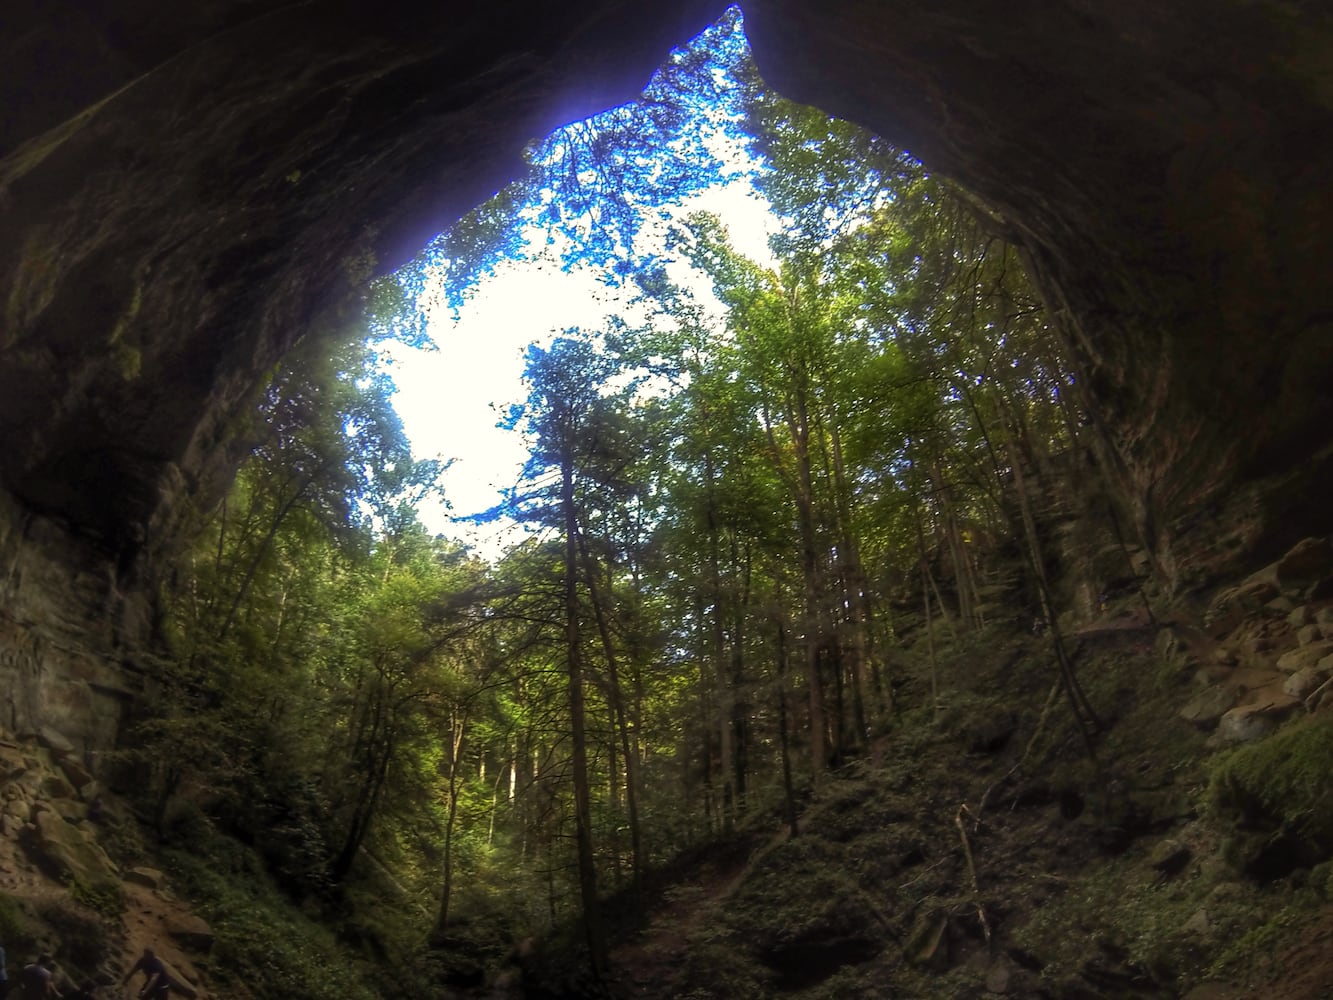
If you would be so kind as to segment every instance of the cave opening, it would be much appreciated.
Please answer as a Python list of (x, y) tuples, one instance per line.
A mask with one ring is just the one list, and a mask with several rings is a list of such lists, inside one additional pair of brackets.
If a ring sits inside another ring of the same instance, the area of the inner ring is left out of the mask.
[[(569, 958), (638, 925), (645, 890), (677, 923), (637, 970), (666, 996), (713, 989), (721, 971), (747, 996), (811, 972), (849, 995), (949, 964), (951, 927), (1002, 936), (994, 993), (1038, 969), (1073, 995), (1093, 985), (1197, 977), (1250, 912), (1285, 927), (1324, 887), (1327, 716), (1314, 713), (1328, 624), (1331, 334), (1328, 25), (1286, 4), (1153, 5), (755, 2), (747, 12), (759, 61), (778, 90), (894, 138), (940, 174), (890, 150), (866, 170), (877, 139), (775, 98), (752, 111), (774, 128), (766, 196), (790, 224), (761, 253), (692, 208), (660, 220), (658, 203), (710, 178), (662, 166), (660, 149), (708, 138), (659, 105), (669, 142), (621, 155), (600, 125), (574, 125), (562, 151), (523, 141), (629, 97), (664, 50), (717, 15), (719, 5), (525, 4), (473, 10), (416, 1), (266, 6), (222, 0), (204, 5), (17, 5), (1, 19), (0, 226), (0, 725), (43, 764), (5, 790), (44, 832), (119, 797), (110, 848), (128, 865), (160, 846), (179, 887), (221, 916), (239, 980), (309, 982), (309, 995), (371, 996), (387, 967), (413, 995), (535, 973), (552, 996), (588, 994)], [(560, 332), (528, 349), (515, 407), (494, 415), (528, 436), (516, 489), (492, 507), (537, 528), (493, 561), (423, 525), (418, 501), (449, 471), (413, 452), (391, 398), (396, 369), (360, 349), (363, 315), (409, 342), (425, 330), (425, 274), (447, 261), (455, 288), (508, 267), (525, 214), (548, 272), (594, 264), (607, 278), (582, 299), (632, 287), (641, 311), (556, 320), (547, 290), (498, 291)], [(1031, 827), (1006, 841), (1000, 818), (968, 832), (956, 802), (991, 798), (978, 782), (1059, 714), (1038, 647), (1072, 623), (1093, 717), (1072, 712), (1050, 745), (1080, 747), (1076, 724), (1107, 721), (1113, 782), (1066, 760), (1012, 794)], [(1291, 872), (1287, 838), (1213, 848), (1228, 813), (1252, 799), (1309, 841)], [(1067, 881), (1004, 885), (992, 833), (1017, 857), (1052, 828)], [(1104, 819), (1127, 872), (1153, 865), (1151, 898), (1100, 871), (1083, 833)], [(1217, 740), (1255, 740), (1204, 804), (1201, 763)], [(1204, 895), (1225, 867), (1295, 887), (1290, 914), (1246, 885)], [(1091, 966), (1066, 930), (1088, 920), (1114, 931)], [(508, 206), (481, 200), (531, 166), (570, 183), (507, 189)], [(118, 884), (91, 879), (72, 902), (115, 910)], [(746, 833), (797, 822), (810, 839), (756, 844)], [(671, 228), (668, 247), (627, 237), (646, 218)], [(876, 773), (822, 811), (829, 784)], [(812, 959), (801, 941), (865, 942)], [(426, 262), (366, 286), (430, 242)], [(696, 911), (719, 918), (680, 952)], [(952, 852), (978, 848), (970, 889)], [(712, 905), (741, 886), (734, 924)], [(703, 277), (700, 292), (671, 269), (684, 260)], [(908, 941), (924, 969), (893, 966)], [(297, 947), (263, 950), (286, 927)]]

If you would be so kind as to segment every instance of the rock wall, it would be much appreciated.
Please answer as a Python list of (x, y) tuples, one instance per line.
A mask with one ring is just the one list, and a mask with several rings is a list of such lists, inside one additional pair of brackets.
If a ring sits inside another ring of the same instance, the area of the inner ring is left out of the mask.
[(148, 610), (147, 594), (122, 595), (109, 565), (49, 521), (23, 511), (9, 499), (0, 496), (0, 730), (31, 739), (46, 729), (65, 734), (79, 753), (111, 746), (124, 713), (142, 688), (143, 671), (133, 651), (125, 647), (126, 638), (142, 636), (146, 631), (142, 616)]
[[(1185, 571), (1178, 537), (1192, 515), (1221, 501), (1241, 481), (1285, 473), (1318, 457), (1309, 481), (1327, 485), (1333, 395), (1320, 388), (1333, 370), (1333, 286), (1325, 275), (1333, 250), (1333, 188), (1323, 178), (1333, 158), (1333, 18), (1317, 4), (1125, 0), (1115, 3), (1021, 1), (982, 8), (969, 0), (933, 3), (772, 0), (747, 8), (747, 27), (764, 77), (785, 94), (862, 122), (910, 149), (932, 168), (955, 177), (986, 203), (996, 227), (1021, 245), (1082, 370), (1090, 410), (1160, 572), (1171, 579)], [(1300, 537), (1299, 521), (1321, 514), (1297, 500), (1311, 485), (1272, 489), (1238, 547), (1266, 546), (1269, 554)]]
[[(665, 52), (722, 10), (714, 0), (669, 4), (503, 0), (483, 7), (398, 0), (293, 3), (16, 0), (0, 13), (0, 536), (6, 650), (41, 650), (7, 668), (15, 726), (65, 700), (57, 685), (109, 690), (145, 634), (156, 572), (179, 542), (183, 510), (215, 499), (235, 468), (234, 430), (264, 372), (314, 325), (334, 326), (353, 312), (362, 279), (404, 261), (434, 233), (506, 182), (525, 140), (634, 95)], [(1087, 407), (1161, 575), (1182, 580), (1182, 553), (1206, 563), (1221, 543), (1182, 546), (1189, 525), (1243, 494), (1250, 513), (1226, 558), (1328, 530), (1310, 484), (1329, 471), (1333, 360), (1333, 186), (1333, 19), (1314, 2), (1025, 0), (987, 7), (968, 0), (754, 0), (744, 11), (761, 70), (780, 91), (868, 124), (967, 186), (998, 229), (1021, 245), (1080, 365)], [(112, 709), (89, 692), (87, 739), (102, 739)], [(1260, 476), (1285, 476), (1283, 490), (1253, 487)]]

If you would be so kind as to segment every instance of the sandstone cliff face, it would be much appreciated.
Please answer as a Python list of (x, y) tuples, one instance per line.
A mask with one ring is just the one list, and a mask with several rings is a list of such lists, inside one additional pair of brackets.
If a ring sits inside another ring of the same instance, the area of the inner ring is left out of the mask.
[[(0, 650), (44, 649), (33, 675), (87, 685), (82, 664), (129, 658), (146, 627), (155, 570), (176, 542), (185, 505), (212, 501), (236, 464), (231, 434), (263, 373), (314, 325), (333, 326), (355, 309), (354, 290), (369, 273), (395, 265), (506, 180), (523, 143), (560, 123), (632, 97), (670, 45), (689, 37), (722, 8), (715, 1), (677, 4), (503, 2), (483, 7), (402, 0), (261, 5), (253, 2), (56, 4), (7, 4), (0, 33), (0, 383), (0, 603), (6, 630)], [(974, 190), (1002, 231), (1021, 244), (1081, 364), (1092, 413), (1161, 571), (1174, 574), (1181, 524), (1253, 476), (1306, 468), (1306, 484), (1260, 495), (1241, 548), (1273, 535), (1275, 545), (1324, 530), (1301, 505), (1330, 438), (1333, 304), (1333, 187), (1333, 22), (1312, 3), (1012, 3), (759, 0), (745, 10), (759, 66), (777, 89), (873, 127)], [(2, 710), (19, 729), (51, 698), (21, 695)]]

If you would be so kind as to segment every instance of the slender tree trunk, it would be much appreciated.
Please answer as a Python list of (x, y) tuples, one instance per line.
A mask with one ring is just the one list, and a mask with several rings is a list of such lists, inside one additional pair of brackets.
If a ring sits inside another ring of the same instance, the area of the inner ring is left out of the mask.
[(586, 739), (585, 707), (581, 659), (578, 591), (577, 520), (575, 504), (572, 455), (565, 451), (561, 464), (565, 543), (565, 591), (566, 647), (572, 752), (572, 775), (575, 805), (576, 847), (584, 927), (593, 974), (600, 980), (606, 973), (608, 962), (605, 939), (601, 923), (592, 835), (591, 809)]
[(919, 512), (914, 509), (919, 558), (921, 568), (924, 615), (930, 666), (931, 693), (933, 718), (938, 719), (940, 708), (937, 660), (933, 632), (930, 599), (930, 586), (927, 556), (924, 539), (924, 533)]
[(715, 472), (711, 450), (706, 450), (704, 458), (704, 469), (706, 488), (706, 528), (708, 536), (709, 569), (712, 606), (710, 618), (711, 628), (711, 661), (715, 682), (717, 716), (714, 722), (719, 738), (721, 788), (720, 817), (724, 829), (731, 829), (735, 818), (735, 790), (733, 784), (733, 752), (731, 725), (732, 707), (732, 693), (725, 666), (725, 614), (723, 606), (723, 593), (719, 529), (717, 521), (715, 495)]
[[(636, 899), (641, 891), (644, 862), (638, 812), (638, 769), (620, 682), (616, 654), (607, 618), (607, 603), (603, 598), (596, 578), (595, 567), (585, 538), (579, 534), (579, 544), (587, 583), (607, 666), (610, 698), (616, 729), (620, 737), (625, 773), (625, 794), (632, 853), (632, 882)], [(617, 770), (613, 759), (610, 767), (611, 781), (615, 783)], [(614, 756), (614, 743), (610, 751)]]
[(838, 553), (847, 623), (846, 629), (850, 634), (850, 641), (846, 645), (853, 700), (854, 721), (857, 743), (865, 739), (868, 731), (865, 707), (869, 646), (868, 629), (867, 584), (859, 556), (859, 546), (853, 529), (850, 498), (851, 486), (847, 480), (839, 430), (835, 426), (830, 433), (832, 452), (832, 471), (839, 542)]
[(448, 800), (446, 812), (442, 866), (442, 889), (441, 900), (432, 937), (436, 940), (442, 939), (447, 931), (452, 894), (454, 869), (454, 855), (453, 846), (458, 804), (458, 779), (461, 768), (463, 746), (466, 730), (466, 716), (455, 715), (451, 722), (451, 734), (448, 764)]
[(784, 804), (791, 837), (798, 836), (798, 817), (794, 789), (790, 747), (786, 687), (788, 649), (787, 648), (787, 631), (783, 622), (779, 620), (776, 627), (777, 639), (777, 674), (780, 748), (783, 776)]
[(1013, 455), (1010, 464), (1014, 471), (1014, 479), (1020, 505), (1020, 515), (1027, 539), (1029, 556), (1043, 611), (1056, 655), (1060, 680), (1089, 756), (1096, 764), (1097, 758), (1092, 736), (1102, 728), (1100, 720), (1078, 681), (1066, 651), (1051, 600), (1045, 571), (1044, 560), (1026, 489), (1026, 482), (1021, 469), (1021, 456)]

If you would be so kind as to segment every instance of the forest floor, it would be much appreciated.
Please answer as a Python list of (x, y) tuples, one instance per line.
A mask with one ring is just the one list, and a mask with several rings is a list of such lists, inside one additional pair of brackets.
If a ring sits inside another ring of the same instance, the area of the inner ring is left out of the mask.
[[(1264, 878), (1243, 874), (1230, 859), (1232, 831), (1208, 806), (1210, 748), (1204, 734), (1177, 715), (1193, 682), (1156, 650), (1157, 631), (1131, 607), (1067, 632), (1068, 650), (1101, 722), (1092, 757), (1057, 686), (1049, 640), (1012, 625), (938, 642), (938, 705), (929, 705), (930, 667), (922, 653), (909, 649), (895, 666), (896, 721), (803, 798), (796, 838), (781, 820), (777, 789), (757, 789), (730, 833), (687, 853), (650, 878), (644, 920), (614, 936), (610, 994), (622, 1000), (844, 1000), (1015, 997), (1055, 1000), (1333, 1000), (1333, 903), (1328, 863)], [(0, 836), (0, 891), (40, 921), (41, 934), (23, 946), (7, 940), (11, 976), (40, 948), (53, 950), (66, 968), (117, 982), (144, 947), (154, 947), (188, 976), (209, 973), (208, 958), (179, 945), (173, 933), (194, 919), (189, 906), (170, 889), (123, 881), (124, 906), (114, 920), (91, 916), (28, 855), (22, 836)], [(549, 990), (527, 970), (468, 996), (586, 998), (578, 989)], [(99, 997), (130, 997), (134, 988), (105, 985)]]
[[(816, 792), (799, 818), (800, 836), (792, 839), (773, 811), (745, 818), (719, 848), (673, 868), (642, 929), (622, 937), (613, 952), (614, 995), (641, 1000), (784, 997), (790, 1000), (1009, 996), (1080, 1000), (1123, 998), (1330, 1000), (1333, 989), (1333, 907), (1307, 871), (1264, 881), (1245, 876), (1228, 864), (1229, 831), (1206, 807), (1208, 748), (1201, 733), (1175, 716), (1190, 683), (1162, 666), (1147, 617), (1130, 608), (1070, 632), (1066, 637), (1084, 685), (1104, 719), (1092, 762), (1066, 705), (1050, 687), (1053, 664), (1042, 639), (1000, 630), (959, 645), (939, 663), (940, 711), (908, 713)], [(928, 685), (921, 661), (906, 663), (899, 698), (917, 698)]]

